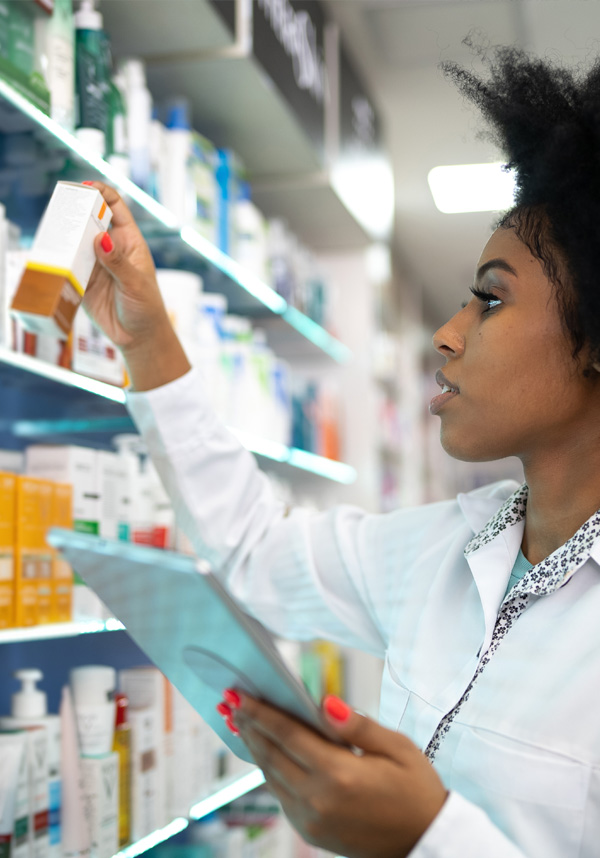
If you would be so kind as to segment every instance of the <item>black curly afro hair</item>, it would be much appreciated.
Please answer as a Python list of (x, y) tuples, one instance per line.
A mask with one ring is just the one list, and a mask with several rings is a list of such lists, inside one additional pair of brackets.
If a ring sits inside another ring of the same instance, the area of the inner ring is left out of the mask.
[(489, 136), (507, 156), (507, 169), (515, 170), (517, 187), (514, 207), (504, 214), (496, 226), (515, 229), (517, 235), (541, 262), (554, 288), (566, 335), (572, 346), (572, 355), (575, 359), (586, 346), (589, 358), (583, 374), (589, 376), (591, 364), (600, 360), (600, 231), (600, 59), (585, 73), (568, 70), (512, 47), (500, 47), (491, 51), (476, 47), (469, 38), (465, 42), (479, 54), (490, 73), (486, 80), (454, 63), (442, 63), (442, 71), (481, 112), (489, 125)]

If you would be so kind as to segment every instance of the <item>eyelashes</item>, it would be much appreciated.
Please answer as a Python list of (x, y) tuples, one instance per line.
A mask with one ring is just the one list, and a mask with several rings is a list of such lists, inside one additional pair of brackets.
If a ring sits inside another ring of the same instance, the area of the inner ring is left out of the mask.
[[(477, 289), (476, 287), (470, 287), (470, 291), (477, 299), (486, 304), (495, 306), (489, 306), (482, 312), (486, 313), (503, 303), (497, 296), (492, 293)], [(461, 309), (463, 309), (467, 306), (468, 302), (464, 301), (461, 305)]]

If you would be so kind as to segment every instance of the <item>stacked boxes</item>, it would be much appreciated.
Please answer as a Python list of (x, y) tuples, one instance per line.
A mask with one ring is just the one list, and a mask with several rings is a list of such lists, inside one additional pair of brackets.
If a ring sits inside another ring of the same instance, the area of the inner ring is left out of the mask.
[(49, 480), (0, 472), (0, 628), (31, 625), (69, 620), (71, 616), (72, 573), (69, 566), (46, 544), (45, 535), (51, 526), (71, 527), (71, 515), (72, 491), (69, 485), (57, 484)]

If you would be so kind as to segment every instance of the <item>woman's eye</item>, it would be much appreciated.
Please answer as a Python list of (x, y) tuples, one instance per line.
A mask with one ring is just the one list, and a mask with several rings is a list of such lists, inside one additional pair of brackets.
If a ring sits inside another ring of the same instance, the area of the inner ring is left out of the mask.
[[(500, 305), (502, 301), (496, 297), (493, 293), (480, 290), (474, 287), (470, 287), (471, 293), (480, 301), (488, 305), (487, 308), (482, 312), (486, 313)], [(462, 305), (466, 307), (466, 304)]]

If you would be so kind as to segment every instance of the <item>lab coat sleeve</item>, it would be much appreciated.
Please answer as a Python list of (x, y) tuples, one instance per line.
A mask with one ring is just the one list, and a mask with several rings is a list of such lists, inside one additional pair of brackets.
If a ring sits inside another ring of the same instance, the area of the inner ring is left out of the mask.
[(380, 582), (368, 580), (360, 556), (365, 512), (346, 505), (321, 514), (298, 508), (289, 513), (274, 496), (269, 483), (252, 456), (215, 416), (202, 390), (202, 377), (195, 369), (175, 381), (145, 393), (128, 392), (127, 404), (175, 508), (178, 524), (188, 536), (198, 554), (207, 559), (232, 593), (262, 622), (276, 634), (295, 639), (325, 638), (383, 656), (388, 642), (384, 624), (374, 605), (386, 603)]
[(491, 821), (484, 811), (454, 791), (451, 791), (442, 808), (435, 819), (410, 853), (408, 858), (527, 858), (526, 854), (504, 835)]

